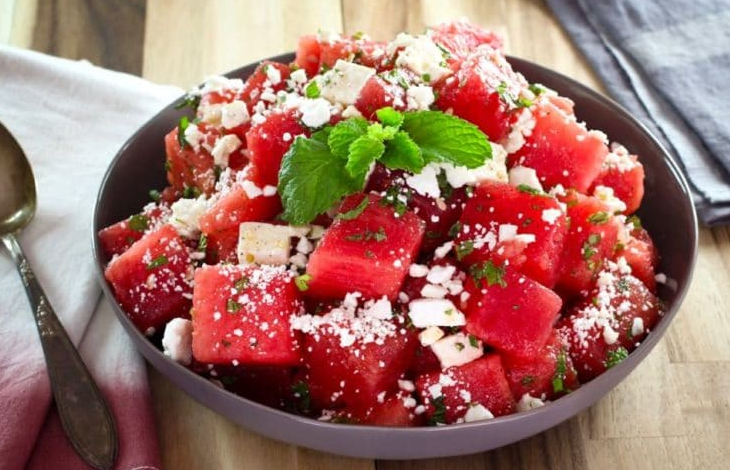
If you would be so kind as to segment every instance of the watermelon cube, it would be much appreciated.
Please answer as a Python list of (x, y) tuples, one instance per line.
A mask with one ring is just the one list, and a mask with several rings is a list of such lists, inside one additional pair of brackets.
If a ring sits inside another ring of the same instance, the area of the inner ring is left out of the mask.
[(99, 231), (98, 235), (101, 246), (106, 255), (110, 257), (121, 254), (129, 248), (134, 243), (143, 237), (145, 233), (157, 227), (169, 213), (169, 208), (162, 206), (154, 205), (145, 209), (142, 213), (134, 215), (122, 221), (116, 223)]
[(561, 259), (561, 271), (557, 286), (557, 290), (569, 297), (576, 295), (590, 288), (598, 273), (602, 268), (606, 259), (610, 259), (613, 255), (621, 225), (617, 218), (610, 215), (609, 206), (595, 198), (572, 193), (567, 201), (567, 215), (571, 221)]
[(525, 137), (525, 143), (514, 153), (509, 156), (509, 164), (526, 166), (535, 169), (543, 186), (549, 188), (559, 184), (566, 188), (573, 188), (580, 192), (586, 192), (598, 175), (608, 152), (608, 148), (605, 142), (605, 135), (588, 130), (571, 115), (566, 114), (563, 110), (557, 107), (548, 99), (540, 99), (530, 110), (535, 123), (530, 135)]
[(361, 415), (367, 414), (378, 401), (378, 396), (384, 396), (398, 390), (397, 382), (412, 361), (417, 343), (415, 331), (404, 327), (402, 320), (398, 318), (369, 321), (358, 320), (355, 316), (343, 315), (341, 309), (333, 309), (318, 327), (307, 329), (303, 344), (303, 366), (304, 382), (308, 384), (312, 405), (318, 409), (331, 409), (345, 406), (351, 411)]
[(467, 201), (460, 219), (459, 231), (455, 240), (457, 253), (464, 263), (468, 265), (492, 259), (502, 264), (507, 260), (511, 267), (546, 286), (552, 288), (558, 280), (560, 266), (559, 262), (567, 231), (566, 217), (561, 210), (557, 200), (544, 194), (536, 194), (532, 191), (519, 189), (507, 184), (494, 182), (482, 185), (477, 189), (475, 196)]
[(391, 206), (384, 204), (385, 200), (374, 194), (357, 194), (346, 198), (340, 209), (340, 213), (359, 210), (364, 198), (368, 198), (366, 206), (357, 217), (337, 218), (324, 235), (309, 259), (306, 272), (312, 277), (306, 295), (319, 299), (332, 299), (343, 298), (347, 293), (358, 292), (366, 298), (378, 298), (385, 296), (391, 299), (395, 298), (411, 264), (418, 252), (424, 233), (423, 222), (409, 210), (400, 214)]
[(162, 327), (170, 320), (177, 317), (187, 317), (190, 312), (192, 288), (192, 267), (189, 249), (171, 225), (163, 225), (162, 227), (146, 234), (121, 255), (112, 259), (105, 271), (105, 276), (113, 288), (117, 301), (140, 331), (149, 334)]
[(408, 393), (402, 391), (384, 398), (382, 402), (378, 401), (366, 415), (358, 421), (362, 424), (378, 426), (403, 427), (411, 427), (423, 425), (422, 415), (418, 415), (414, 414), (414, 410), (417, 405), (416, 400)]
[(567, 347), (557, 330), (553, 330), (546, 344), (538, 354), (531, 358), (518, 357), (507, 354), (502, 354), (502, 362), (506, 371), (506, 376), (515, 399), (519, 401), (525, 393), (533, 397), (551, 400), (578, 388), (577, 373), (572, 363)]
[(622, 361), (644, 338), (657, 322), (662, 314), (657, 299), (642, 282), (630, 274), (630, 269), (620, 258), (617, 263), (609, 262), (607, 268), (600, 273), (595, 287), (589, 296), (572, 309), (558, 324), (558, 328), (569, 346), (570, 354), (581, 382), (587, 382)]
[(634, 212), (639, 208), (644, 192), (644, 170), (636, 155), (629, 155), (625, 148), (619, 145), (613, 145), (612, 152), (607, 155), (600, 172), (593, 183), (593, 187), (604, 186), (612, 188), (615, 196), (626, 204), (626, 209), (623, 213), (630, 214)]
[(435, 105), (443, 111), (452, 110), (453, 114), (476, 125), (493, 141), (498, 141), (507, 135), (512, 121), (516, 118), (519, 111), (512, 98), (517, 99), (527, 87), (527, 83), (522, 76), (514, 72), (502, 54), (488, 46), (484, 46), (477, 49), (462, 62), (456, 65), (455, 75), (442, 80), (435, 88), (439, 95)]
[(549, 289), (507, 267), (495, 266), (491, 260), (471, 268), (472, 281), (468, 282), (466, 288), (470, 295), (467, 302), (466, 313), (467, 320), (466, 331), (501, 351), (517, 357), (533, 357), (541, 352), (549, 337), (562, 305), (560, 297)]
[(270, 61), (262, 61), (253, 73), (249, 76), (240, 92), (236, 97), (246, 103), (249, 113), (253, 114), (254, 107), (257, 102), (261, 100), (262, 93), (266, 90), (275, 93), (286, 88), (286, 81), (290, 75), (290, 70), (288, 66), (284, 64)]
[(193, 355), (197, 361), (215, 364), (284, 366), (297, 364), (300, 360), (299, 333), (290, 329), (290, 317), (301, 313), (303, 306), (294, 282), (294, 274), (283, 267), (215, 265), (196, 269), (193, 299)]
[(464, 59), (476, 49), (480, 45), (486, 44), (497, 50), (503, 49), (503, 40), (499, 35), (492, 31), (487, 30), (463, 20), (443, 23), (430, 28), (430, 34), (433, 41), (448, 51), (454, 59)]
[(282, 409), (286, 407), (292, 400), (292, 390), (294, 375), (294, 369), (289, 367), (269, 366), (240, 366), (213, 364), (198, 364), (195, 368), (196, 372), (219, 382), (229, 391), (253, 401), (269, 406)]
[(494, 417), (514, 413), (516, 404), (509, 387), (499, 355), (495, 354), (489, 354), (470, 363), (423, 375), (416, 380), (416, 389), (425, 407), (425, 414), (430, 424), (451, 424), (463, 419), (471, 407), (480, 405), (488, 410)]
[(374, 75), (368, 79), (362, 89), (354, 105), (362, 114), (366, 119), (374, 119), (376, 111), (384, 107), (392, 107), (397, 110), (404, 110), (407, 102), (406, 98), (405, 91), (401, 86), (388, 82), (378, 75)]
[(297, 135), (305, 134), (306, 130), (300, 123), (294, 112), (271, 112), (263, 123), (253, 126), (246, 135), (247, 147), (249, 151), (251, 165), (256, 169), (260, 182), (265, 185), (278, 186), (278, 176), (282, 159)]
[(656, 293), (656, 286), (655, 271), (659, 259), (658, 252), (648, 232), (641, 228), (635, 228), (630, 234), (627, 240), (619, 244), (619, 248), (614, 255), (614, 261), (622, 256), (631, 268), (633, 275), (643, 282), (646, 287), (652, 292)]
[[(204, 145), (199, 145), (196, 151), (191, 144), (185, 143), (182, 147), (178, 136), (179, 132), (177, 127), (165, 135), (166, 164), (168, 181), (172, 187), (181, 192), (192, 190), (207, 195), (213, 194), (216, 182), (214, 158)], [(207, 146), (211, 148), (220, 133), (211, 127), (200, 124), (201, 131), (206, 141), (211, 143)]]

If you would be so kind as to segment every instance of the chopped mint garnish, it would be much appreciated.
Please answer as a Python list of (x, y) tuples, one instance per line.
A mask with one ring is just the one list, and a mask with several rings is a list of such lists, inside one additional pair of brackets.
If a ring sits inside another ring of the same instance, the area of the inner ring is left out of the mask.
[(165, 265), (169, 262), (167, 257), (164, 254), (157, 257), (148, 263), (146, 267), (147, 270), (151, 270)]
[(504, 279), (505, 273), (505, 268), (502, 266), (497, 266), (490, 260), (479, 264), (472, 265), (469, 270), (470, 274), (476, 283), (479, 284), (482, 280), (486, 280), (488, 286), (498, 285), (504, 288), (507, 285)]
[(625, 347), (620, 346), (616, 350), (612, 350), (608, 351), (607, 356), (605, 363), (607, 370), (615, 366), (620, 363), (627, 358), (629, 353)]
[(295, 284), (298, 289), (303, 292), (308, 290), (309, 289), (309, 285), (308, 284), (310, 280), (311, 282), (312, 276), (308, 274), (303, 274), (301, 275), (296, 277), (295, 280)]
[(148, 228), (148, 224), (149, 220), (147, 216), (143, 214), (135, 214), (128, 219), (128, 224), (130, 229), (137, 232), (144, 232)]

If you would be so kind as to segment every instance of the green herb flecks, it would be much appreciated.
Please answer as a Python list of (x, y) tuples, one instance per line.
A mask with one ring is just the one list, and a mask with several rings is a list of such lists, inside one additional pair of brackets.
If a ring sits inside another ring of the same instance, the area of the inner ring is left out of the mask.
[(505, 273), (505, 268), (502, 266), (497, 266), (490, 260), (477, 264), (475, 264), (470, 267), (469, 272), (475, 282), (479, 285), (484, 280), (486, 280), (488, 286), (498, 285), (503, 288), (507, 285), (504, 279)]
[(428, 421), (429, 426), (435, 426), (439, 424), (445, 424), (446, 416), (446, 407), (444, 398), (443, 394), (431, 400), (434, 410), (431, 416)]
[(128, 219), (128, 225), (131, 230), (138, 232), (144, 232), (148, 227), (149, 220), (147, 216), (143, 214), (135, 214)]
[(616, 350), (612, 350), (608, 351), (607, 356), (605, 363), (607, 370), (615, 366), (620, 363), (627, 358), (629, 354), (627, 349), (620, 345)]
[(310, 274), (303, 274), (301, 275), (296, 277), (295, 280), (295, 284), (298, 289), (303, 292), (308, 290), (309, 288), (309, 284), (307, 284), (311, 281), (312, 277)]

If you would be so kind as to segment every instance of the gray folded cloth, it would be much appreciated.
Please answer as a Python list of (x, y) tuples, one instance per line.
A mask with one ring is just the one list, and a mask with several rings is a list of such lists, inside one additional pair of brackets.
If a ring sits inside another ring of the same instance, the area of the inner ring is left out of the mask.
[(724, 0), (547, 0), (547, 4), (601, 78), (611, 95), (649, 128), (682, 165), (694, 192), (695, 205), (701, 220), (708, 225), (730, 223), (730, 94), (728, 90), (730, 65), (730, 1)]

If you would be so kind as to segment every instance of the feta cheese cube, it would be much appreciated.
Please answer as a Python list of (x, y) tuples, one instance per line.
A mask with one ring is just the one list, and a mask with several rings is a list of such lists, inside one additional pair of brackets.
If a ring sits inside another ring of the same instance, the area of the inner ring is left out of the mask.
[(494, 416), (487, 408), (482, 405), (477, 403), (478, 404), (471, 405), (464, 416), (464, 422), (472, 422), (486, 420), (495, 418)]
[(251, 119), (246, 105), (243, 101), (235, 100), (236, 101), (223, 105), (221, 109), (221, 122), (224, 128), (231, 129), (246, 123)]
[(402, 48), (398, 54), (396, 61), (396, 66), (407, 68), (419, 76), (424, 78), (424, 81), (430, 84), (436, 82), (445, 76), (451, 74), (451, 70), (446, 67), (444, 57), (442, 52), (429, 36), (425, 35), (421, 35), (413, 36), (405, 33), (401, 33), (387, 46), (387, 53), (392, 56), (398, 48)]
[(183, 238), (191, 239), (195, 239), (199, 236), (200, 232), (199, 220), (201, 216), (207, 209), (208, 205), (205, 196), (201, 196), (196, 199), (182, 198), (174, 202), (171, 206), (171, 214), (169, 222)]
[(338, 59), (333, 68), (321, 76), (316, 79), (319, 87), (321, 96), (333, 103), (340, 103), (344, 105), (353, 105), (359, 96), (361, 91), (368, 79), (376, 73), (375, 69), (350, 62)]
[(445, 334), (442, 329), (436, 326), (431, 326), (420, 332), (418, 336), (420, 343), (425, 347), (430, 346), (442, 338)]
[(449, 367), (462, 365), (473, 361), (483, 356), (483, 347), (481, 341), (476, 340), (476, 346), (472, 345), (473, 339), (462, 333), (458, 333), (443, 338), (430, 346), (432, 350), (439, 360), (443, 370)]
[(291, 248), (291, 238), (299, 233), (294, 227), (255, 222), (243, 222), (239, 228), (239, 239), (237, 251), (239, 262), (243, 264), (258, 264), (283, 265), (288, 262)]
[(527, 167), (518, 165), (509, 170), (509, 183), (513, 186), (525, 185), (543, 192), (543, 188), (534, 169)]
[(224, 168), (228, 166), (229, 158), (230, 154), (237, 150), (241, 145), (242, 143), (236, 135), (232, 134), (228, 134), (218, 138), (211, 153), (214, 159), (214, 163), (219, 166)]
[(430, 326), (444, 326), (448, 327), (455, 326), (462, 326), (466, 324), (465, 316), (456, 307), (450, 300), (444, 299), (433, 299), (425, 298), (413, 300), (409, 304), (409, 316), (414, 326), (421, 328), (426, 328)]
[(528, 411), (532, 409), (544, 406), (545, 402), (540, 398), (532, 397), (530, 394), (526, 393), (521, 398), (517, 404), (517, 409), (519, 412)]
[(302, 114), (302, 121), (307, 127), (314, 128), (320, 127), (329, 122), (331, 115), (330, 103), (326, 100), (322, 98), (318, 98), (314, 99), (305, 99), (298, 108)]

